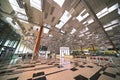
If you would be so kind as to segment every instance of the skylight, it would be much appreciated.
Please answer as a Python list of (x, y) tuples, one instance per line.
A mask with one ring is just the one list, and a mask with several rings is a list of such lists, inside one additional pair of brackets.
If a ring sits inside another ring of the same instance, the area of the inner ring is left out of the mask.
[(111, 27), (109, 27), (104, 30), (107, 31), (114, 29)]
[(49, 29), (47, 28), (43, 28), (43, 33), (46, 33), (46, 35), (49, 31)]
[(16, 0), (9, 0), (9, 2), (15, 12), (18, 12), (26, 15), (25, 9), (19, 7), (19, 6)]
[(65, 11), (60, 19), (60, 22), (58, 24), (57, 23), (55, 27), (59, 29), (61, 29), (63, 26), (72, 16), (69, 12), (65, 10)]
[(88, 19), (81, 24), (84, 24), (87, 28), (88, 25), (94, 22), (94, 19), (92, 18), (90, 18)]
[(75, 33), (76, 31), (76, 29), (74, 27), (70, 33), (71, 34)]
[(44, 27), (51, 28), (51, 25), (44, 23), (43, 25)]
[(53, 35), (51, 34), (49, 34), (49, 37), (53, 37)]
[(117, 3), (115, 4), (109, 8), (107, 7), (102, 10), (95, 15), (99, 18), (97, 19), (99, 19), (106, 15), (119, 8), (119, 4)]
[(19, 28), (20, 30), (20, 26), (16, 23), (18, 22), (14, 22), (14, 25), (12, 21), (14, 20), (13, 19), (9, 17), (6, 18), (7, 21), (13, 28), (18, 30)]
[(80, 13), (76, 18), (79, 22), (80, 22), (89, 16), (89, 13), (86, 13), (86, 14), (82, 16)]
[(17, 16), (19, 19), (28, 20), (28, 17), (26, 15), (19, 13), (17, 13)]
[(65, 23), (61, 21), (58, 25), (57, 23), (55, 27), (59, 29), (61, 29)]
[(84, 27), (84, 29), (80, 31), (80, 33), (84, 33), (89, 30), (87, 26), (85, 29)]
[(81, 34), (80, 36), (79, 34), (79, 37), (83, 37), (84, 35), (85, 34)]
[(54, 0), (61, 8), (63, 4), (64, 4), (65, 0)]
[(114, 20), (110, 22), (103, 26), (105, 28), (115, 24), (118, 24), (119, 22), (119, 20), (117, 19), (115, 20)]
[(42, 11), (42, 0), (30, 0), (30, 6), (35, 8), (41, 11)]
[(61, 33), (65, 34), (64, 33), (66, 32), (62, 30), (61, 29)]

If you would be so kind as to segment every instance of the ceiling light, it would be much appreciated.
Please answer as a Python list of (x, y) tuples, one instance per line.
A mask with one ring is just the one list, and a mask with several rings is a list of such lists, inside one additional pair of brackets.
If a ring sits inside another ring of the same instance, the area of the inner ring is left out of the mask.
[(91, 17), (88, 21), (87, 19), (88, 23), (89, 24), (90, 24), (94, 22), (94, 19), (92, 18)]
[(42, 32), (47, 34), (49, 31), (49, 29), (48, 28), (44, 28), (43, 30), (44, 31)]
[(61, 29), (63, 27), (64, 23), (63, 22), (59, 22), (61, 23), (55, 25), (56, 28)]
[(111, 27), (107, 27), (109, 28), (105, 28), (105, 31), (108, 31), (114, 29)]
[(61, 8), (62, 6), (65, 1), (66, 0), (54, 0)]
[(42, 0), (30, 0), (30, 6), (35, 8), (41, 11), (42, 11)]

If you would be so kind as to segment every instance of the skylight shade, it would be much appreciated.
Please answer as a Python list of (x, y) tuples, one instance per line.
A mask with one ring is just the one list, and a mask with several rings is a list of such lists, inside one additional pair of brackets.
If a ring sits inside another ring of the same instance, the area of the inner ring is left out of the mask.
[(25, 15), (18, 13), (17, 16), (19, 19), (28, 20), (28, 17)]
[(65, 10), (65, 11), (60, 19), (62, 22), (66, 23), (72, 16), (69, 12)]
[(86, 14), (82, 16), (80, 13), (76, 18), (80, 23), (81, 21), (89, 16), (89, 13), (86, 13)]
[(19, 7), (19, 6), (16, 0), (9, 0), (9, 2), (15, 12), (18, 12), (26, 15), (25, 9)]
[(119, 23), (119, 20), (117, 19), (115, 20), (114, 20), (110, 22), (103, 26), (105, 28), (115, 24)]
[(76, 29), (74, 27), (70, 33), (71, 34), (75, 33), (76, 31)]
[(109, 27), (104, 30), (107, 31), (114, 29), (111, 27)]
[(41, 11), (42, 11), (42, 0), (30, 0), (30, 6), (35, 8)]
[(19, 28), (20, 30), (20, 27), (17, 23), (16, 21), (15, 24), (12, 23), (13, 19), (9, 17), (6, 18), (7, 21), (13, 28), (18, 30)]
[(84, 29), (80, 31), (80, 33), (84, 33), (89, 30), (87, 26), (85, 29), (84, 27)]
[(46, 33), (46, 35), (49, 31), (49, 29), (45, 28), (43, 28), (43, 33)]
[(107, 7), (102, 10), (95, 15), (99, 18), (97, 19), (99, 19), (106, 15), (119, 8), (119, 4), (117, 3), (115, 4), (109, 8)]
[(59, 29), (61, 29), (65, 23), (61, 22), (58, 24), (57, 23), (55, 27)]
[(58, 25), (57, 23), (55, 27), (59, 29), (61, 29), (63, 26), (72, 16), (69, 12), (65, 10), (65, 11), (60, 19), (60, 21)]
[(54, 0), (54, 2), (56, 2), (61, 8), (63, 4), (64, 4), (65, 0)]

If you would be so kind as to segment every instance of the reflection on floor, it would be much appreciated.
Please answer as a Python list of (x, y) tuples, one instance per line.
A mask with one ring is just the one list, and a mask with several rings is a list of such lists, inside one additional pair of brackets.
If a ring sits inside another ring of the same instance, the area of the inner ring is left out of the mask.
[(48, 59), (41, 58), (36, 62), (38, 63), (32, 64), (24, 64), (8, 65), (0, 66), (0, 80), (119, 80), (120, 78), (120, 62), (120, 58), (114, 58), (116, 57), (111, 58), (114, 59), (114, 62), (110, 60), (112, 59), (108, 57), (101, 57), (91, 56), (93, 57), (83, 58), (77, 58), (71, 59), (67, 58), (57, 59), (52, 59), (46, 60)]

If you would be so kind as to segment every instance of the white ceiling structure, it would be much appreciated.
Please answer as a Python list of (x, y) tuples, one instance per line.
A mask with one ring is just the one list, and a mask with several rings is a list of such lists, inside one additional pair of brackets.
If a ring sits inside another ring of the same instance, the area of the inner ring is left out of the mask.
[(71, 48), (69, 49), (78, 49), (82, 46), (85, 48), (91, 47), (91, 44), (94, 44), (96, 48), (111, 46), (111, 41), (118, 49), (120, 46), (120, 0), (0, 0), (0, 18), (11, 25), (15, 31), (21, 35), (24, 43), (26, 43), (32, 49), (33, 49), (35, 44), (35, 40), (39, 30), (42, 25), (44, 26), (43, 32), (42, 34), (41, 45), (47, 46), (49, 50), (53, 50), (56, 51), (58, 50), (60, 46), (67, 46)]

